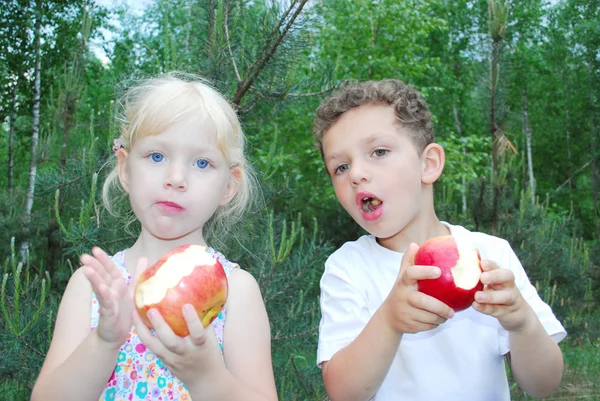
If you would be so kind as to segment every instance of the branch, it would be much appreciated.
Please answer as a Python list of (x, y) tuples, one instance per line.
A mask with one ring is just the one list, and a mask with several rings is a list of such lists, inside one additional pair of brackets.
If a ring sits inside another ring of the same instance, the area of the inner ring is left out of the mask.
[[(301, 0), (300, 4), (292, 16), (287, 23), (285, 27), (268, 49), (264, 57), (257, 59), (257, 65), (253, 68), (249, 68), (250, 73), (244, 81), (239, 83), (235, 94), (232, 101), (232, 104), (239, 105), (243, 97), (252, 85), (264, 68), (269, 60), (273, 57), (278, 47), (300, 13), (308, 0)], [(295, 5), (296, 1), (294, 1), (286, 12), (277, 27), (279, 27)]]
[(225, 33), (227, 45), (232, 62), (236, 77), (237, 77), (238, 83), (242, 81), (233, 54), (230, 42), (228, 26), (228, 19), (230, 0), (226, 0), (224, 16), (224, 23)]
[(257, 92), (257, 96), (263, 99), (270, 100), (282, 100), (288, 98), (301, 98), (317, 96), (330, 92), (339, 88), (339, 86), (333, 86), (320, 91), (307, 93), (275, 93), (263, 94)]
[(592, 163), (593, 159), (594, 158), (591, 159), (581, 167), (570, 177), (558, 187), (551, 192), (557, 192), (563, 187), (569, 183), (573, 178), (581, 172)]

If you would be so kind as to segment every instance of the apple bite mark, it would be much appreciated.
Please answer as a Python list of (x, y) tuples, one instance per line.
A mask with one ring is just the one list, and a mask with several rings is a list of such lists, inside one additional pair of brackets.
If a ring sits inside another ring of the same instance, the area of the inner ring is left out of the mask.
[(473, 303), (475, 293), (483, 289), (483, 285), (480, 280), (482, 270), (479, 252), (471, 245), (463, 241), (457, 242), (454, 237), (449, 235), (432, 238), (424, 242), (417, 251), (412, 264), (426, 266), (437, 266), (441, 271), (441, 275), (436, 279), (426, 279), (418, 281), (418, 290), (443, 302), (457, 311), (466, 309)]
[(189, 331), (183, 315), (182, 309), (185, 304), (191, 304), (206, 328), (218, 315), (226, 303), (228, 292), (228, 283), (226, 275), (221, 263), (206, 251), (206, 247), (198, 245), (183, 245), (175, 249), (164, 256), (154, 265), (142, 273), (137, 283), (134, 296), (136, 307), (143, 321), (149, 327), (153, 327), (147, 316), (148, 310), (155, 308), (160, 312), (164, 319), (177, 335), (182, 336), (188, 335)]
[(454, 281), (457, 287), (469, 290), (476, 286), (479, 282), (481, 273), (479, 252), (475, 249), (463, 243), (457, 243), (458, 257), (456, 264), (451, 270), (454, 278)]

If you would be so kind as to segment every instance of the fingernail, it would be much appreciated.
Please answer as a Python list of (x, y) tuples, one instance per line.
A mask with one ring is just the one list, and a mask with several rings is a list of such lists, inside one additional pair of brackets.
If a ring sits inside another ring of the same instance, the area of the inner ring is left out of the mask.
[(185, 304), (183, 307), (183, 312), (187, 314), (191, 314), (195, 312), (195, 310), (193, 306), (189, 304)]
[(480, 277), (480, 281), (485, 284), (486, 284), (489, 278), (489, 274), (485, 273), (482, 273)]
[(485, 294), (479, 292), (475, 294), (475, 299), (477, 302), (481, 302), (485, 300)]
[(434, 277), (439, 277), (441, 274), (441, 269), (437, 267), (434, 267), (432, 272)]

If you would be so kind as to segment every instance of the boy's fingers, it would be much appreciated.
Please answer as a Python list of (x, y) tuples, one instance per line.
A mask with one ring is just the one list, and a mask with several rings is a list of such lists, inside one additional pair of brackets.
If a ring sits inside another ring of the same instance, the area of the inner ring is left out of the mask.
[(429, 313), (434, 314), (444, 319), (448, 319), (454, 316), (454, 310), (450, 307), (444, 303), (435, 298), (423, 293), (419, 292), (415, 292), (410, 295), (408, 299), (411, 306)]
[(404, 254), (401, 261), (400, 269), (398, 277), (401, 278), (406, 270), (412, 265), (412, 263), (415, 254), (418, 249), (418, 247), (415, 243), (411, 243)]
[(412, 265), (407, 268), (404, 275), (406, 282), (415, 282), (419, 280), (430, 279), (436, 279), (441, 275), (441, 271), (438, 267), (434, 266), (426, 266)]
[(490, 271), (484, 271), (481, 275), (480, 281), (486, 285), (496, 285), (494, 286), (505, 284), (509, 284), (514, 283), (514, 274), (511, 270), (505, 269), (495, 269)]

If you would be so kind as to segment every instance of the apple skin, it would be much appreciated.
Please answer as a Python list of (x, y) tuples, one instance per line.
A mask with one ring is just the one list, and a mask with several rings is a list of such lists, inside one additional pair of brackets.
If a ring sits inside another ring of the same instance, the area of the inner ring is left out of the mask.
[(147, 311), (153, 308), (159, 311), (163, 318), (177, 336), (184, 337), (190, 334), (183, 315), (182, 309), (185, 304), (190, 304), (194, 307), (205, 328), (218, 316), (226, 302), (228, 294), (228, 280), (222, 265), (219, 261), (207, 252), (204, 246), (187, 244), (178, 247), (161, 257), (157, 262), (142, 273), (137, 281), (134, 296), (136, 308), (144, 323), (151, 329), (152, 325), (147, 316)]
[[(465, 244), (458, 246), (454, 236), (447, 235), (432, 238), (423, 243), (414, 256), (413, 265), (436, 266), (441, 269), (441, 276), (435, 279), (426, 279), (417, 281), (419, 291), (429, 295), (445, 303), (456, 311), (464, 310), (471, 306), (476, 292), (481, 291), (484, 287), (480, 280), (480, 275), (482, 271), (480, 254), (478, 250)], [(452, 270), (458, 263), (471, 270), (470, 283), (464, 288), (456, 285), (454, 275)]]

